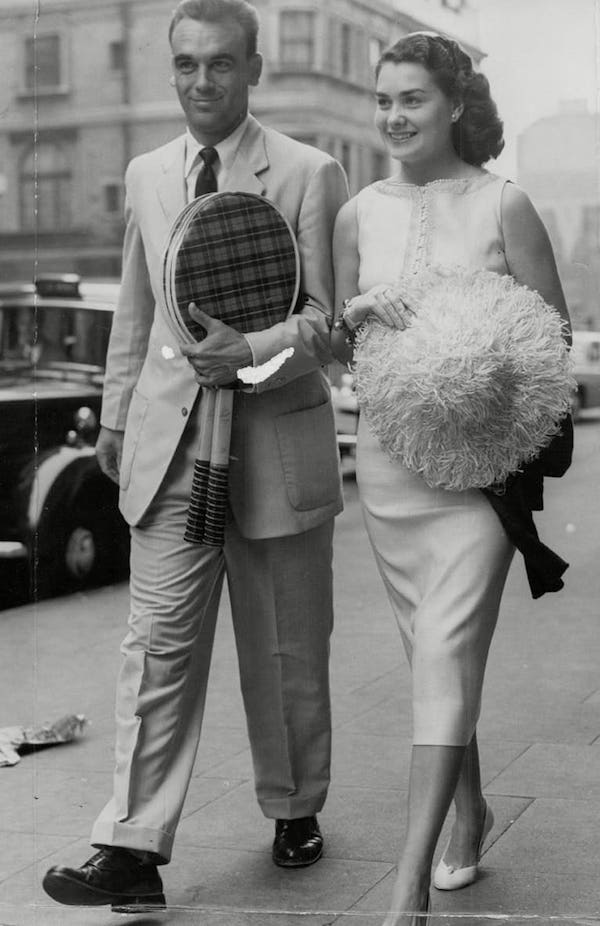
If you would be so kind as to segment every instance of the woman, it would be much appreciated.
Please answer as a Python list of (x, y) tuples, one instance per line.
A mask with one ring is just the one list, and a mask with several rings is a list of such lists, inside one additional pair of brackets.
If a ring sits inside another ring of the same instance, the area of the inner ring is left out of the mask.
[[(483, 844), (494, 818), (482, 795), (476, 733), (485, 664), (514, 547), (487, 495), (477, 489), (458, 492), (429, 488), (420, 477), (387, 458), (361, 416), (357, 449), (357, 477), (367, 529), (412, 668), (414, 734), (409, 785), (407, 833), (385, 926), (414, 926), (427, 922), (432, 857), (449, 805), (454, 798), (456, 817), (450, 839), (433, 877), (436, 888), (452, 890), (474, 881)], [(433, 264), (492, 270), (538, 291), (568, 323), (568, 314), (547, 234), (527, 196), (515, 186), (481, 167), (503, 149), (502, 128), (485, 76), (474, 72), (471, 60), (455, 42), (431, 33), (414, 33), (400, 40), (382, 55), (376, 70), (376, 126), (396, 166), (394, 176), (368, 186), (341, 209), (335, 230), (336, 296), (339, 311), (332, 335), (332, 348), (342, 363), (351, 361), (354, 330), (369, 316), (404, 330), (418, 309), (404, 303), (398, 277)]]

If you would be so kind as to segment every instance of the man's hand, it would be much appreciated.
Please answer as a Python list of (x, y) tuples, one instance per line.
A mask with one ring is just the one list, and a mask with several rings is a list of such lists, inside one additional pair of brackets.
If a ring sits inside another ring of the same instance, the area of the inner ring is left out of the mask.
[(248, 342), (243, 335), (231, 327), (211, 317), (196, 307), (195, 303), (189, 303), (189, 312), (192, 318), (204, 327), (207, 333), (205, 338), (199, 343), (191, 345), (183, 345), (180, 350), (194, 369), (196, 381), (202, 386), (215, 388), (230, 385), (237, 379), (237, 369), (252, 365), (253, 361), (252, 353)]
[(109, 477), (112, 481), (118, 484), (122, 452), (124, 432), (119, 430), (115, 430), (104, 427), (101, 427), (97, 440), (95, 450), (98, 462), (103, 473)]

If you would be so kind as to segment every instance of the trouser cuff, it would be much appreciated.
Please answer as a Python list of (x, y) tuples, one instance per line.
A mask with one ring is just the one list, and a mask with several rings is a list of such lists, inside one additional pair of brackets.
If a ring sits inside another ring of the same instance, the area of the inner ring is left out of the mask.
[(258, 797), (259, 805), (265, 817), (272, 819), (294, 819), (312, 816), (320, 812), (326, 800), (327, 792), (325, 791), (318, 795), (302, 798), (268, 798), (262, 799)]
[(94, 826), (90, 840), (93, 847), (109, 846), (146, 852), (150, 854), (157, 865), (167, 864), (171, 858), (173, 843), (173, 836), (163, 831), (121, 823), (99, 822)]

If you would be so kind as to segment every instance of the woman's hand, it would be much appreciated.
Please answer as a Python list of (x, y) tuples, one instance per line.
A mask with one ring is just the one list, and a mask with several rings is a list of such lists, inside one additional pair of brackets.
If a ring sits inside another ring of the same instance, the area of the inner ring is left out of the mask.
[(371, 288), (367, 293), (358, 295), (347, 301), (343, 315), (348, 327), (353, 328), (358, 326), (369, 317), (377, 318), (381, 322), (386, 325), (403, 331), (411, 325), (411, 318), (415, 316), (415, 312), (402, 296), (400, 286), (393, 284), (379, 284)]

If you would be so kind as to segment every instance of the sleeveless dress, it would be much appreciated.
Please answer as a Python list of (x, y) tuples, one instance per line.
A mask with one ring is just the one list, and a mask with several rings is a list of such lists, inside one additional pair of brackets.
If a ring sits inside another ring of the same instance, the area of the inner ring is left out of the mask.
[[(490, 503), (478, 489), (459, 492), (430, 488), (420, 477), (387, 457), (361, 414), (357, 442), (357, 480), (366, 526), (378, 566), (393, 609), (412, 670), (413, 700), (413, 743), (423, 745), (467, 745), (472, 736), (479, 716), (484, 669), (499, 610), (500, 600), (514, 549)], [(358, 246), (360, 262), (359, 289), (364, 293), (376, 284), (394, 281), (400, 274), (415, 272), (430, 264), (488, 269), (503, 274), (509, 273), (504, 252), (500, 206), (504, 180), (484, 170), (469, 179), (436, 180), (421, 187), (392, 179), (377, 181), (357, 195)]]

